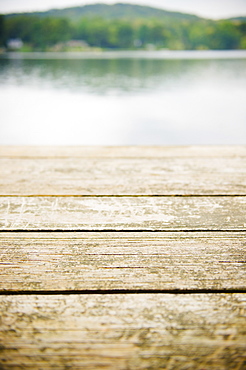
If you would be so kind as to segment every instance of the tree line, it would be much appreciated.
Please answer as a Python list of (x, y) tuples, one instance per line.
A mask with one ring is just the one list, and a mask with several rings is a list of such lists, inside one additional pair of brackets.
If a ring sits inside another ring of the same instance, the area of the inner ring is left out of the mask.
[(175, 50), (183, 49), (188, 50), (217, 49), (215, 50), (228, 49), (246, 49), (246, 20), (227, 20), (215, 21), (203, 19), (199, 20), (181, 20), (163, 21), (159, 19), (137, 19), (133, 20), (115, 19), (110, 20), (99, 17), (88, 18), (85, 17), (75, 22), (65, 18), (55, 18), (49, 17), (45, 18), (29, 15), (17, 15), (10, 18), (0, 14), (0, 44), (6, 47), (9, 39), (21, 39), (24, 44), (24, 49), (46, 51), (58, 44), (65, 43), (71, 40), (82, 40), (91, 47), (122, 49), (130, 49), (152, 47), (159, 49), (165, 48)]

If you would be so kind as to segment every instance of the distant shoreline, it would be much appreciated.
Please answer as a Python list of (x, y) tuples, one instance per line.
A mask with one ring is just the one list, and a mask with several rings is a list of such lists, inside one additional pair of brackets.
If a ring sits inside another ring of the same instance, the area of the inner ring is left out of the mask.
[(110, 51), (106, 50), (104, 51), (95, 51), (73, 52), (4, 52), (0, 54), (0, 59), (162, 59), (166, 60), (179, 59), (246, 59), (246, 50), (197, 50), (160, 50), (156, 51), (138, 50), (118, 50)]

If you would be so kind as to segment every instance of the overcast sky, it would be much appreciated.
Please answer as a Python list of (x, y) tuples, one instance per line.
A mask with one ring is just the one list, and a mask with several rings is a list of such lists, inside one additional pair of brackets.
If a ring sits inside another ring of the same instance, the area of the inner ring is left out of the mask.
[(38, 0), (0, 0), (0, 13), (21, 12), (26, 11), (45, 10), (53, 8), (61, 8), (94, 3), (115, 3), (120, 2), (149, 5), (149, 6), (163, 8), (168, 10), (183, 11), (181, 12), (191, 13), (210, 18), (223, 18), (241, 15), (246, 16), (246, 0), (117, 0), (119, 1), (111, 0)]

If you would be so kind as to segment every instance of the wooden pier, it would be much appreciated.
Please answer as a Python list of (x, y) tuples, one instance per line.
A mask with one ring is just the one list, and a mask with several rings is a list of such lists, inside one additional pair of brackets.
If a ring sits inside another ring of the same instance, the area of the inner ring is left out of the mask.
[(246, 146), (159, 147), (5, 147), (0, 148), (0, 370), (88, 369), (131, 370), (143, 369), (190, 370), (246, 370)]

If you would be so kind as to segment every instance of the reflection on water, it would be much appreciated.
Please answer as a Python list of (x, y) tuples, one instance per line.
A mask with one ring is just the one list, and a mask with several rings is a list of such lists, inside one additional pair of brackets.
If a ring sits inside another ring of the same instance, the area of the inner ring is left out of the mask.
[(117, 58), (75, 59), (0, 59), (0, 88), (1, 110), (0, 144), (27, 144), (94, 145), (166, 144), (244, 144), (246, 136), (246, 59), (191, 59)]

